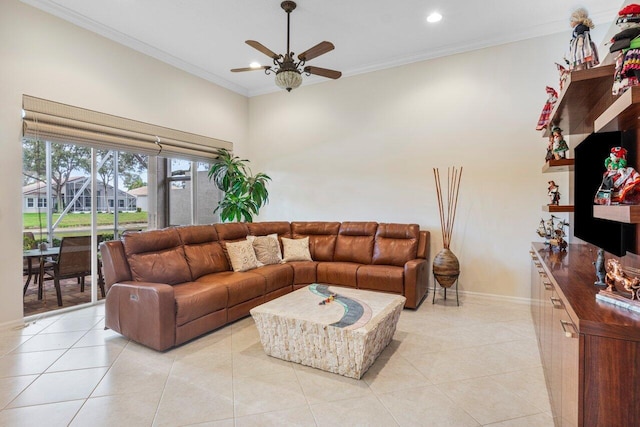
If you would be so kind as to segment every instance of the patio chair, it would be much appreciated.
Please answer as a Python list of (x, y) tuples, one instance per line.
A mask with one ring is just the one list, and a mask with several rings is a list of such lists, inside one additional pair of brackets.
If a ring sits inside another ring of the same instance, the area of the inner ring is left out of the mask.
[[(64, 237), (61, 242), (60, 252), (56, 260), (52, 260), (50, 266), (45, 266), (45, 274), (49, 275), (48, 279), (53, 279), (56, 290), (58, 305), (62, 307), (62, 298), (60, 284), (60, 279), (77, 278), (82, 290), (84, 293), (85, 277), (91, 274), (91, 236), (76, 236), (74, 237)], [(104, 283), (99, 283), (103, 295), (104, 297)]]
[[(33, 276), (36, 285), (38, 280), (38, 274), (34, 274), (40, 269), (39, 260), (28, 257), (30, 258), (25, 257), (23, 260), (23, 276), (28, 276), (23, 290), (23, 296), (25, 294)], [(33, 249), (37, 249), (37, 243), (34, 236), (33, 232), (23, 232), (23, 250)]]

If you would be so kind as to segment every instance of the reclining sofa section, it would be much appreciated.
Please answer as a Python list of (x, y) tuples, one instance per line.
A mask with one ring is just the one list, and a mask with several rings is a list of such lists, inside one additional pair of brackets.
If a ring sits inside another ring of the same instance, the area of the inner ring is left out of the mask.
[[(180, 344), (248, 315), (251, 308), (312, 283), (325, 283), (356, 288), (401, 294), (407, 298), (405, 307), (416, 309), (428, 291), (428, 271), (429, 232), (420, 230), (418, 224), (389, 224), (370, 222), (261, 222), (184, 226), (126, 234), (119, 240), (104, 242), (100, 246), (107, 292), (106, 301), (105, 326), (143, 345), (162, 351)], [(246, 239), (249, 235), (262, 236), (276, 233), (281, 238), (309, 238), (309, 249), (313, 261), (297, 261), (262, 266), (245, 272), (234, 272), (225, 251), (225, 244)]]

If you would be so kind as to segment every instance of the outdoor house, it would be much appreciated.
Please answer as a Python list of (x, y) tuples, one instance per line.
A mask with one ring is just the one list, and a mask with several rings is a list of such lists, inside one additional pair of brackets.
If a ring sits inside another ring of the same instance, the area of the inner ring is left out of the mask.
[[(75, 213), (91, 211), (91, 191), (87, 177), (77, 176), (70, 178), (63, 186), (60, 199), (63, 203), (63, 207), (56, 206), (58, 198), (53, 184), (51, 191), (51, 204), (55, 211), (60, 211), (70, 204), (73, 206), (68, 211)], [(112, 212), (117, 204), (119, 211), (135, 211), (138, 206), (136, 195), (119, 189), (114, 196), (114, 186), (105, 184), (101, 181), (97, 181), (97, 212)], [(35, 213), (42, 212), (48, 206), (47, 197), (47, 186), (42, 183), (33, 183), (23, 187), (22, 192), (24, 213)]]

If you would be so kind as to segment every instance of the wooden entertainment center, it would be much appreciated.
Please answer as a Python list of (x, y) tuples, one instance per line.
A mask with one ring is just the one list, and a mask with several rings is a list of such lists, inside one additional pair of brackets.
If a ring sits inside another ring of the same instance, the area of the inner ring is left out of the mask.
[(594, 284), (596, 277), (592, 262), (595, 258), (596, 248), (591, 245), (570, 245), (566, 252), (555, 253), (547, 249), (544, 244), (534, 243), (532, 248), (531, 307), (554, 418), (557, 426), (635, 426), (640, 424), (640, 314), (603, 302), (597, 301), (595, 296), (599, 289)]
[(560, 126), (566, 135), (572, 135), (572, 144), (575, 148), (575, 165), (569, 159), (566, 165), (546, 164), (542, 172), (574, 172), (575, 186), (572, 226), (575, 235), (590, 244), (570, 244), (566, 252), (554, 252), (540, 242), (532, 244), (531, 307), (555, 423), (562, 426), (640, 426), (640, 314), (596, 299), (599, 288), (594, 285), (596, 278), (594, 264), (598, 247), (606, 249), (606, 258), (616, 258), (626, 267), (640, 268), (640, 219), (640, 205), (594, 206), (593, 199), (604, 170), (604, 160), (612, 146), (622, 146), (629, 149), (628, 165), (640, 170), (640, 86), (632, 87), (617, 98), (610, 94), (613, 81), (613, 64), (572, 72), (552, 112), (551, 123)]

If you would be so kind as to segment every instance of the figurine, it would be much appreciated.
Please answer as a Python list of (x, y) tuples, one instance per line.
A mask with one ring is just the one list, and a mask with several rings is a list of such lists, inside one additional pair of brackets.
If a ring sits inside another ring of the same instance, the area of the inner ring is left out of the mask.
[(537, 125), (536, 130), (542, 130), (546, 128), (550, 120), (551, 113), (554, 105), (558, 98), (557, 92), (551, 87), (547, 86), (546, 91), (548, 95), (548, 98), (544, 106), (542, 111)]
[(612, 53), (618, 52), (615, 61), (614, 81), (612, 91), (613, 95), (618, 95), (622, 93), (632, 86), (638, 85), (640, 74), (640, 65), (637, 58), (640, 54), (640, 5), (636, 4), (631, 4), (626, 6), (618, 12), (618, 17), (616, 24), (623, 30), (612, 37), (610, 51)]
[(562, 129), (557, 126), (553, 126), (552, 129), (553, 143), (553, 147), (552, 145), (553, 151), (554, 159), (557, 160), (566, 158), (566, 152), (569, 148), (562, 134)]
[(612, 258), (606, 261), (607, 271), (605, 280), (608, 287), (606, 290), (610, 292), (617, 291), (622, 292), (621, 288), (630, 293), (631, 295), (631, 300), (640, 299), (640, 279), (636, 277), (631, 278), (624, 272), (620, 263), (618, 260)]
[(594, 283), (595, 286), (606, 286), (605, 279), (606, 275), (604, 255), (604, 249), (598, 249), (598, 253), (596, 261), (592, 262), (595, 267), (595, 272), (597, 280)]
[(554, 137), (552, 133), (550, 133), (549, 136), (549, 141), (547, 145), (547, 149), (545, 159), (546, 163), (547, 162), (554, 159), (553, 147)]
[(636, 204), (640, 203), (640, 174), (633, 168), (627, 166), (627, 149), (620, 147), (613, 147), (610, 152), (610, 156), (605, 160), (604, 164), (607, 170), (604, 172), (602, 182), (595, 196), (594, 202), (601, 205), (618, 204)]
[(594, 24), (588, 16), (587, 10), (583, 8), (577, 8), (571, 15), (570, 24), (573, 29), (572, 38), (570, 42), (569, 55), (568, 62), (570, 71), (588, 69), (593, 67), (599, 64), (598, 54), (596, 45), (592, 41), (590, 37), (590, 29), (594, 28)]
[(550, 205), (559, 205), (560, 197), (559, 186), (557, 186), (553, 180), (552, 181), (548, 181), (549, 186), (548, 189), (548, 194), (551, 200), (549, 204)]
[(559, 73), (559, 90), (562, 91), (567, 78), (570, 72), (562, 65), (558, 63), (556, 63), (557, 69)]
[(558, 221), (556, 225), (555, 219), (556, 220), (560, 219), (552, 214), (551, 218), (545, 222), (542, 218), (537, 229), (537, 234), (541, 237), (545, 238), (545, 244), (547, 244), (551, 250), (560, 251), (565, 250), (568, 246), (564, 238), (566, 235), (564, 228), (570, 224), (563, 220)]

